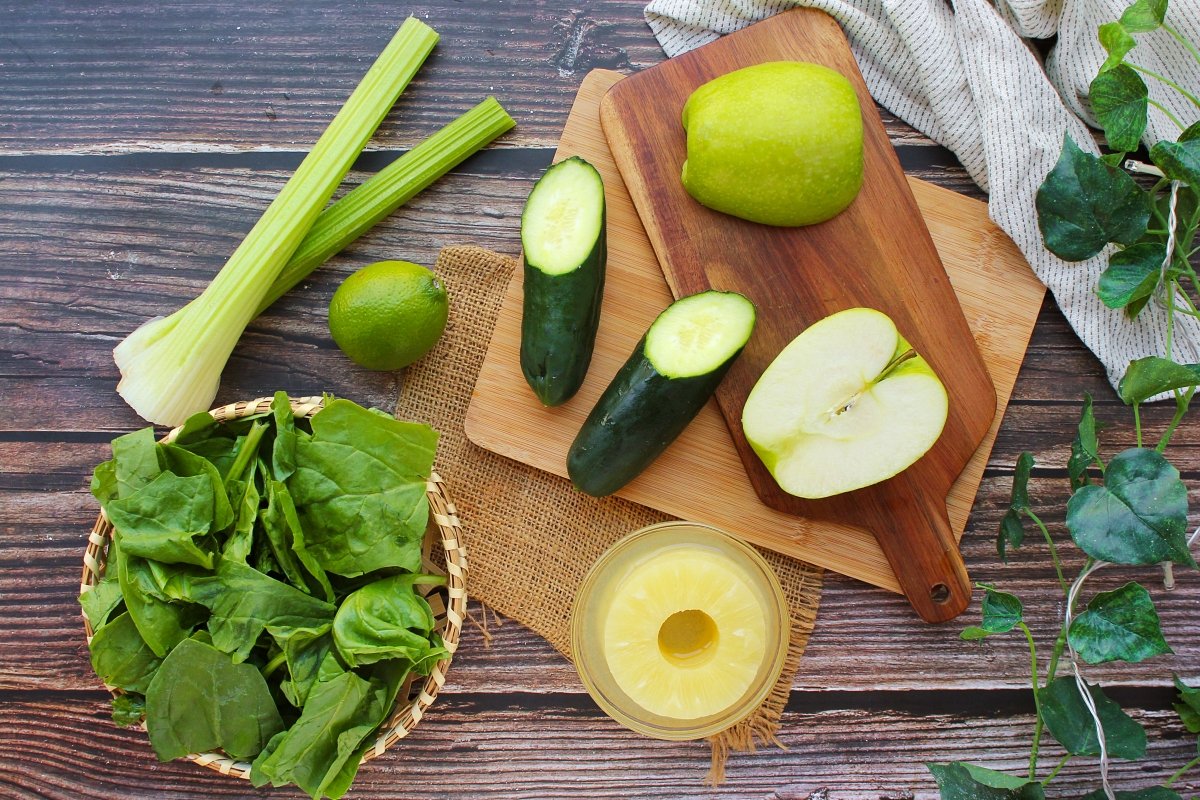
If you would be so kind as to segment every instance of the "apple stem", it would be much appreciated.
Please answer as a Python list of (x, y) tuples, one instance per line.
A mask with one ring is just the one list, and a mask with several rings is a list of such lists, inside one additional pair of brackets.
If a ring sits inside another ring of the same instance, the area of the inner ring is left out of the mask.
[(894, 357), (892, 361), (888, 364), (880, 375), (875, 380), (876, 384), (884, 379), (901, 364), (918, 356), (914, 349), (910, 348)]

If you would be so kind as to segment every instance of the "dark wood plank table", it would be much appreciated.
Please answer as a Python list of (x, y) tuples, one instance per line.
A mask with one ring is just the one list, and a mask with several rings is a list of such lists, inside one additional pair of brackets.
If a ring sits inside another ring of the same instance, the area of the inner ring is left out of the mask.
[[(86, 483), (112, 437), (143, 424), (116, 395), (111, 347), (143, 320), (174, 309), (203, 288), (311, 144), (408, 9), (379, 0), (342, 3), (209, 1), (181, 4), (10, 0), (0, 5), (0, 555), (0, 795), (7, 797), (230, 797), (251, 794), (248, 786), (187, 763), (156, 763), (142, 734), (114, 728), (106, 696), (89, 668), (75, 596), (85, 533), (97, 510)], [(783, 749), (733, 757), (724, 786), (706, 789), (707, 746), (640, 739), (606, 719), (583, 692), (570, 666), (542, 640), (513, 622), (496, 629), (491, 648), (469, 629), (443, 696), (413, 736), (360, 772), (355, 797), (804, 797), (826, 789), (833, 797), (930, 797), (937, 791), (922, 762), (963, 758), (1014, 772), (1024, 767), (1033, 718), (1025, 643), (1015, 635), (969, 645), (958, 640), (959, 622), (934, 628), (918, 622), (899, 597), (829, 574), (818, 623), (783, 720)], [(435, 0), (411, 8), (442, 34), (442, 44), (378, 134), (349, 180), (355, 182), (490, 92), (498, 97), (520, 124), (500, 145), (474, 158), (343, 253), (251, 326), (228, 364), (218, 401), (230, 401), (281, 388), (297, 394), (326, 390), (385, 408), (394, 403), (398, 376), (353, 369), (331, 343), (325, 326), (326, 305), (339, 280), (364, 262), (399, 257), (431, 264), (442, 245), (471, 242), (515, 254), (520, 207), (533, 179), (547, 165), (578, 82), (594, 66), (636, 71), (664, 58), (641, 16), (642, 0), (554, 4), (533, 0), (488, 3)], [(1062, 609), (1045, 550), (1033, 542), (1004, 567), (992, 544), (1018, 452), (1028, 449), (1038, 458), (1031, 491), (1061, 539), (1066, 457), (1082, 393), (1093, 392), (1109, 443), (1130, 441), (1130, 417), (1051, 301), (1046, 303), (975, 506), (963, 545), (972, 576), (1021, 593), (1035, 633), (1048, 640)], [(1171, 672), (1195, 678), (1200, 667), (1200, 579), (1183, 573), (1174, 592), (1154, 591), (1175, 656), (1090, 670), (1150, 731), (1147, 760), (1115, 766), (1115, 779), (1127, 788), (1159, 781), (1196, 753), (1172, 711)], [(952, 155), (889, 116), (889, 130), (907, 171), (967, 194), (980, 196)], [(1176, 437), (1175, 460), (1192, 486), (1200, 485), (1200, 422), (1193, 417)], [(1054, 796), (1078, 796), (1098, 786), (1095, 758), (1078, 758), (1065, 768)], [(1156, 408), (1145, 416), (1161, 427), (1169, 410)], [(1195, 774), (1175, 788), (1199, 788)], [(1048, 764), (1062, 752), (1046, 744)]]

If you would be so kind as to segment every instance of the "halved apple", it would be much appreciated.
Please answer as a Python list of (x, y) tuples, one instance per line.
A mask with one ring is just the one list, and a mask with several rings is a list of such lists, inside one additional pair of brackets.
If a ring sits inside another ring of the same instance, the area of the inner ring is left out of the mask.
[(833, 314), (808, 327), (779, 353), (750, 392), (743, 410), (742, 423), (747, 440), (784, 491), (802, 498), (823, 498), (875, 484), (902, 472), (931, 448), (940, 435), (948, 415), (948, 398), (943, 384), (926, 361), (913, 350), (887, 315), (871, 308), (853, 308)]

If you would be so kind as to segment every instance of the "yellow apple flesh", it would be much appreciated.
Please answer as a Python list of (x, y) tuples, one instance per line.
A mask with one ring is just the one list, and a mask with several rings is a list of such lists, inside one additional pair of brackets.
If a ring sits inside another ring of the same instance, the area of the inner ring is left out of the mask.
[(925, 359), (914, 352), (887, 315), (870, 308), (853, 308), (831, 315), (807, 328), (781, 351), (753, 388), (743, 409), (742, 422), (745, 437), (784, 491), (802, 498), (822, 498), (869, 486), (896, 475), (917, 461), (937, 441), (948, 417), (948, 397), (944, 386)]

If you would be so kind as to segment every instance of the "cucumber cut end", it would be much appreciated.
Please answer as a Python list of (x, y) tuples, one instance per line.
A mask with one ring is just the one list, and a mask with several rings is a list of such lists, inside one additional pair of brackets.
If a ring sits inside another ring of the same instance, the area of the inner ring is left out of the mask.
[(521, 239), (526, 263), (549, 275), (561, 275), (575, 270), (585, 263), (603, 234), (605, 201), (602, 178), (593, 166), (579, 157), (572, 157), (550, 167), (533, 188), (523, 211), (521, 225)]
[(738, 353), (746, 344), (754, 328), (756, 317), (755, 307), (746, 297), (737, 293), (711, 290), (686, 297), (675, 302), (659, 315), (648, 331), (644, 348), (645, 356), (660, 374), (669, 378), (684, 378), (708, 374), (718, 369)]

